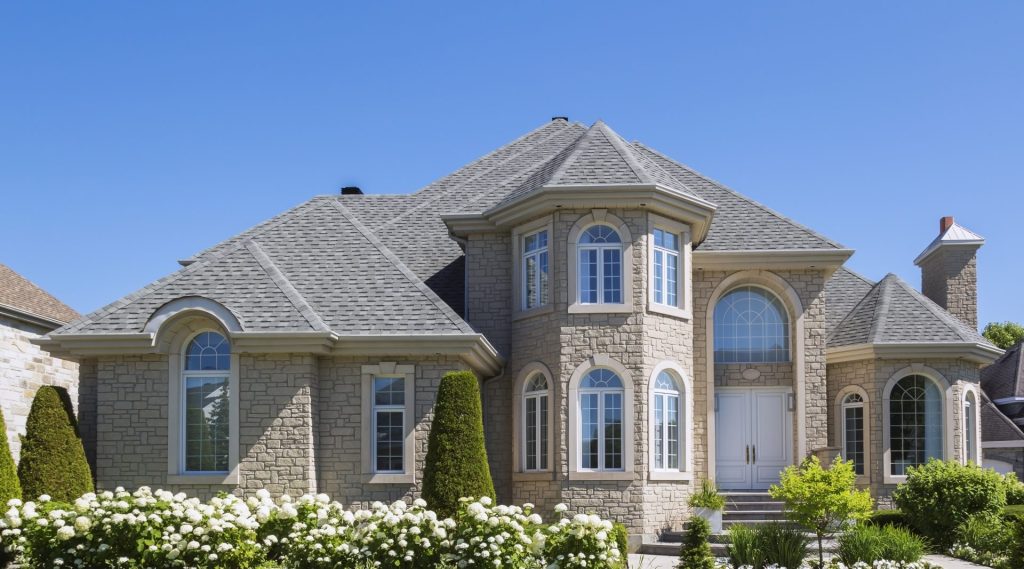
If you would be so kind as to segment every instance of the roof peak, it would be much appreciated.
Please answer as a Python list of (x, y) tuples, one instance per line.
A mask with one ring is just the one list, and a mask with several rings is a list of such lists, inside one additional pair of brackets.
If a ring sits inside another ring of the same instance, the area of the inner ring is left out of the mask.
[(914, 263), (918, 266), (928, 257), (939, 249), (946, 246), (969, 246), (980, 247), (985, 243), (985, 239), (978, 234), (968, 229), (955, 221), (953, 217), (945, 217), (941, 219), (940, 234), (915, 258)]

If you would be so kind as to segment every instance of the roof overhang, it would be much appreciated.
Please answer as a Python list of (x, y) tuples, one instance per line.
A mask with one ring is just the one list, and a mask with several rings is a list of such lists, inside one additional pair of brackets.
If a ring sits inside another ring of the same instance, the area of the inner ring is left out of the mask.
[[(327, 356), (430, 356), (441, 355), (459, 357), (484, 378), (498, 374), (504, 365), (504, 360), (483, 334), (387, 335), (355, 335), (343, 336), (328, 332), (237, 332), (230, 334), (233, 351), (239, 353), (310, 353)], [(161, 354), (156, 342), (156, 335), (149, 333), (125, 334), (60, 334), (53, 337), (44, 336), (31, 341), (58, 357), (75, 360), (90, 357), (118, 355)]]
[(960, 359), (983, 365), (992, 363), (1002, 354), (1001, 350), (985, 343), (902, 343), (880, 344), (860, 344), (828, 348), (826, 354), (826, 364), (873, 359)]
[(714, 250), (710, 251), (697, 249), (692, 253), (695, 269), (712, 270), (791, 269), (824, 269), (830, 274), (845, 263), (855, 252), (851, 249), (794, 249), (772, 250)]
[(30, 312), (8, 305), (0, 303), (0, 315), (5, 316), (34, 325), (51, 330), (59, 328), (63, 326), (67, 323)]
[(913, 260), (914, 264), (919, 266), (929, 257), (934, 253), (941, 249), (965, 249), (976, 250), (986, 243), (984, 239), (966, 239), (964, 240), (950, 240), (942, 241), (938, 240), (934, 241)]
[(694, 243), (698, 243), (706, 237), (716, 206), (711, 203), (659, 184), (598, 184), (594, 185), (553, 185), (545, 186), (520, 198), (497, 206), (479, 214), (457, 214), (441, 216), (453, 236), (464, 238), (473, 233), (482, 233), (507, 230), (557, 209), (625, 208), (630, 209), (644, 209), (691, 225)]

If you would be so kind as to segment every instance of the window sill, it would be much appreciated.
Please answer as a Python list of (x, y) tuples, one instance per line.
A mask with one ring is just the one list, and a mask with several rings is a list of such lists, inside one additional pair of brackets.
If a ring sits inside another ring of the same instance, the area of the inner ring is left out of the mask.
[(553, 305), (549, 304), (545, 305), (526, 310), (520, 310), (514, 313), (512, 317), (512, 321), (517, 321), (545, 314), (553, 313)]
[(632, 313), (634, 310), (632, 304), (592, 304), (574, 303), (568, 307), (568, 313), (573, 314), (591, 314), (614, 313)]
[(692, 481), (693, 477), (692, 472), (686, 471), (650, 471), (648, 477), (648, 479), (652, 481)]
[(187, 484), (210, 485), (235, 485), (239, 484), (239, 476), (237, 472), (230, 473), (194, 474), (168, 474), (167, 479), (167, 484)]
[(652, 302), (648, 304), (648, 312), (661, 314), (685, 320), (689, 320), (693, 317), (690, 311), (667, 305), (663, 305)]
[(551, 481), (555, 480), (555, 473), (548, 471), (541, 471), (539, 472), (514, 472), (512, 479), (515, 482), (538, 481)]
[(412, 474), (366, 474), (363, 479), (363, 483), (368, 484), (411, 484), (415, 483), (415, 476)]
[(585, 481), (589, 480), (622, 481), (631, 481), (635, 479), (634, 472), (612, 471), (581, 471), (579, 472), (571, 472), (567, 475), (569, 480), (576, 480)]

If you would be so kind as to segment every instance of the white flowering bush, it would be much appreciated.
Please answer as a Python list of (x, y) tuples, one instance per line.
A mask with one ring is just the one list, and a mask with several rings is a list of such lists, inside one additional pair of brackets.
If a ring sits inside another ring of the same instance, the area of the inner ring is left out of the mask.
[(620, 552), (611, 536), (612, 524), (594, 515), (569, 516), (565, 505), (555, 507), (562, 519), (548, 526), (528, 503), (523, 507), (495, 505), (489, 498), (462, 500), (455, 518), (439, 519), (422, 500), (389, 504), (375, 503), (368, 509), (350, 510), (323, 494), (273, 498), (266, 490), (246, 499), (224, 494), (207, 501), (144, 487), (130, 493), (122, 489), (84, 495), (71, 504), (53, 502), (44, 495), (35, 501), (10, 500), (0, 523), (0, 545), (31, 567), (245, 569), (272, 566), (296, 569), (372, 568), (392, 569), (465, 568), (558, 569), (565, 568), (620, 569), (626, 552)]

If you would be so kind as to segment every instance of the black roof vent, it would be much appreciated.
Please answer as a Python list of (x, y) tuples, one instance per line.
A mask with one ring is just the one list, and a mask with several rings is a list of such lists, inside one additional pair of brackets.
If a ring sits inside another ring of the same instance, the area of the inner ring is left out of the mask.
[(342, 188), (341, 189), (341, 195), (345, 196), (346, 195), (363, 195), (363, 191), (359, 187), (355, 186), (347, 186)]
[(555, 116), (550, 120), (554, 121), (561, 120), (568, 122), (568, 117), (566, 116)]

